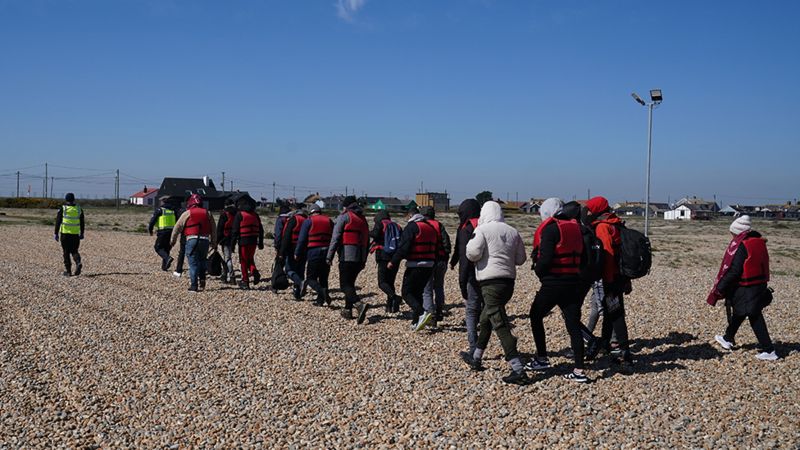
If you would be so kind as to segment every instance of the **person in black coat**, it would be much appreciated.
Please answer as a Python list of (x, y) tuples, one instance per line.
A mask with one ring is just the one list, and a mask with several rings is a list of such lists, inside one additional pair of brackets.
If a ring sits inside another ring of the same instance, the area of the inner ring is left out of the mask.
[(465, 303), (465, 317), (468, 345), (468, 353), (473, 355), (477, 341), (477, 328), (483, 304), (483, 299), (480, 287), (476, 278), (475, 268), (473, 263), (466, 258), (466, 245), (472, 237), (480, 214), (480, 203), (475, 199), (467, 199), (462, 202), (458, 208), (459, 226), (450, 261), (451, 271), (458, 265), (460, 291)]
[(378, 212), (374, 218), (374, 223), (369, 235), (372, 240), (371, 251), (374, 253), (378, 271), (378, 286), (387, 296), (385, 308), (385, 312), (390, 313), (398, 313), (402, 299), (396, 292), (395, 282), (399, 267), (388, 268), (388, 264), (393, 256), (384, 252), (384, 241), (386, 228), (392, 221), (388, 211), (383, 210)]

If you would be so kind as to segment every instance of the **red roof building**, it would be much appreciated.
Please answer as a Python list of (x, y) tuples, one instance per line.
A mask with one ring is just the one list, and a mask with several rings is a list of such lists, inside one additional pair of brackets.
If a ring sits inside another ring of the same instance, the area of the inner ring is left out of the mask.
[(143, 190), (134, 194), (129, 197), (129, 203), (133, 205), (148, 206), (153, 206), (155, 203), (159, 192), (158, 188), (149, 187), (145, 186)]

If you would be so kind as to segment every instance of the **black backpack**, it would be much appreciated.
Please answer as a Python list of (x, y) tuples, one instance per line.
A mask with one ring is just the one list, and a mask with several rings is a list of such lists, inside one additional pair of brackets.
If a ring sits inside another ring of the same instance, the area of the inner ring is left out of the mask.
[(624, 276), (630, 279), (636, 279), (644, 276), (648, 274), (651, 268), (652, 260), (651, 244), (649, 238), (642, 233), (636, 230), (628, 228), (623, 225), (620, 225), (616, 228), (620, 231), (621, 243), (619, 250), (618, 260), (620, 273)]
[(580, 270), (579, 274), (582, 280), (586, 282), (594, 282), (600, 280), (602, 277), (604, 257), (604, 248), (602, 242), (596, 236), (591, 228), (581, 225), (581, 229), (583, 240), (583, 254), (581, 260)]
[(223, 261), (221, 256), (218, 251), (214, 251), (208, 260), (208, 264), (207, 268), (209, 276), (221, 276), (222, 272), (222, 267)]
[(283, 258), (276, 258), (273, 268), (271, 279), (271, 285), (273, 289), (278, 290), (283, 290), (289, 288), (289, 281), (288, 277), (285, 272), (284, 267), (284, 262)]

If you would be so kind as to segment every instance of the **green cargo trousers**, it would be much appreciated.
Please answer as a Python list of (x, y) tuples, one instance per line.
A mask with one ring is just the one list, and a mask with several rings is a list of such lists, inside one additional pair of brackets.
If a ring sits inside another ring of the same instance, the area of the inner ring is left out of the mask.
[(517, 340), (511, 332), (510, 322), (506, 312), (505, 306), (512, 297), (515, 283), (514, 279), (495, 279), (481, 282), (481, 290), (484, 301), (484, 307), (481, 313), (479, 322), (480, 326), (480, 331), (477, 342), (476, 347), (482, 350), (486, 349), (490, 339), (493, 329), (500, 340), (507, 362), (519, 356), (517, 350)]

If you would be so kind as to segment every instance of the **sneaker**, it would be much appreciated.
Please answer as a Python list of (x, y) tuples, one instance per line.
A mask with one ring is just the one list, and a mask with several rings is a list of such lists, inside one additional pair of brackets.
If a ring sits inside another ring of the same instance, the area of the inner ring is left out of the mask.
[(530, 384), (532, 380), (528, 377), (524, 370), (517, 372), (512, 370), (510, 374), (504, 377), (502, 377), (502, 381), (509, 384), (514, 384), (523, 386)]
[(174, 258), (170, 256), (165, 265), (164, 271), (168, 271), (170, 267), (174, 261)]
[(564, 374), (563, 377), (568, 380), (580, 383), (587, 383), (590, 381), (589, 379), (585, 374), (581, 373), (580, 374), (573, 371), (567, 374)]
[(774, 361), (778, 359), (779, 359), (775, 351), (773, 351), (768, 353), (766, 352), (761, 352), (756, 355), (756, 358), (763, 361)]
[(242, 281), (241, 280), (238, 284), (238, 287), (243, 290), (248, 290), (250, 289), (249, 282), (246, 280)]
[(82, 268), (82, 263), (77, 263), (76, 265), (76, 269), (74, 273), (74, 276), (78, 276), (81, 274)]
[(321, 293), (324, 298), (327, 305), (330, 306), (332, 303), (332, 298), (330, 297), (328, 288), (323, 288)]
[(341, 317), (348, 320), (353, 319), (353, 314), (352, 307), (346, 307), (341, 310)]
[(575, 355), (573, 350), (570, 348), (569, 348), (565, 350), (564, 355), (566, 358), (570, 358), (570, 359), (574, 358)]
[(525, 370), (534, 371), (540, 371), (545, 370), (550, 368), (551, 366), (548, 359), (539, 359), (534, 357), (524, 366)]
[(463, 351), (459, 353), (462, 360), (469, 366), (471, 370), (475, 371), (479, 371), (484, 370), (480, 359), (475, 359), (472, 353)]
[(361, 325), (364, 321), (366, 317), (366, 313), (369, 307), (369, 305), (365, 303), (361, 302), (357, 302), (355, 306), (356, 306), (358, 310), (357, 323)]
[(206, 279), (200, 279), (199, 282), (199, 286), (200, 290), (205, 290), (206, 284)]
[(173, 276), (177, 278), (180, 278), (182, 276), (182, 272), (175, 271), (174, 273), (173, 271)]
[(599, 339), (595, 339), (587, 343), (586, 350), (584, 356), (584, 360), (591, 360), (595, 358), (599, 352)]
[(189, 292), (198, 292), (198, 287), (196, 286), (190, 286), (188, 289)]
[(254, 270), (252, 274), (253, 280), (253, 284), (256, 285), (260, 282), (261, 278), (260, 272), (258, 270)]
[(322, 307), (324, 304), (324, 298), (322, 295), (318, 295), (314, 302), (312, 304), (315, 306)]
[(302, 300), (301, 291), (300, 287), (296, 285), (292, 287), (293, 297), (293, 298), (298, 301)]
[(67, 270), (66, 270), (61, 274), (66, 277), (70, 277), (72, 275), (71, 271)]
[(391, 312), (396, 314), (400, 312), (400, 308), (402, 301), (402, 297), (398, 295), (394, 297), (393, 301), (392, 310)]
[(428, 324), (432, 318), (431, 314), (425, 311), (422, 315), (414, 328), (414, 332), (419, 331), (425, 328)]
[(717, 335), (716, 334), (715, 339), (719, 346), (728, 351), (730, 351), (733, 349), (734, 343), (728, 341), (721, 335)]

